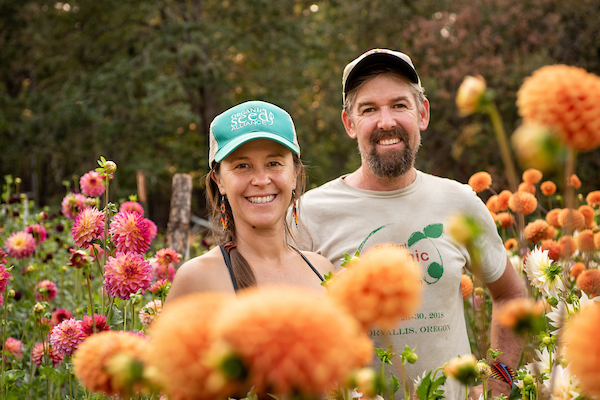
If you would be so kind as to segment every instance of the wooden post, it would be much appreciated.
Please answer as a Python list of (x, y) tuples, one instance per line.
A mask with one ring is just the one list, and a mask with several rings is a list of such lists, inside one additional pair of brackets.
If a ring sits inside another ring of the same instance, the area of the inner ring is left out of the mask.
[(169, 220), (167, 228), (167, 246), (176, 251), (182, 255), (182, 261), (189, 257), (188, 241), (190, 225), (191, 207), (192, 180), (190, 175), (178, 173), (174, 175), (172, 182), (172, 192), (170, 208)]

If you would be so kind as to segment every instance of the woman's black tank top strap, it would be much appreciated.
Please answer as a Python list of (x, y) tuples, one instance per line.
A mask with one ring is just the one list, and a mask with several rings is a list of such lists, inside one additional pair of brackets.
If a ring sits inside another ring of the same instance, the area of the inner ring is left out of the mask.
[(315, 273), (319, 278), (322, 281), (324, 281), (324, 279), (322, 276), (316, 269), (303, 254), (301, 251), (292, 246), (289, 246), (298, 253), (300, 254), (300, 255), (304, 260), (310, 267)]
[(239, 290), (238, 286), (237, 281), (234, 274), (230, 256), (229, 252), (225, 249), (223, 245), (218, 246), (220, 247), (225, 263), (228, 269), (235, 293)]

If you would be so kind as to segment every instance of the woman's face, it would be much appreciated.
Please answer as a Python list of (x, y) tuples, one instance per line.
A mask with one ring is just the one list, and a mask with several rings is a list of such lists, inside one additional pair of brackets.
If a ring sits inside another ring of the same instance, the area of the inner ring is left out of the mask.
[(220, 164), (219, 173), (213, 176), (222, 195), (226, 195), (231, 207), (237, 230), (244, 226), (249, 226), (253, 228), (267, 228), (283, 226), (283, 222), (295, 188), (298, 172), (294, 168), (292, 152), (287, 148), (277, 142), (266, 139), (256, 139), (241, 145), (224, 159)]

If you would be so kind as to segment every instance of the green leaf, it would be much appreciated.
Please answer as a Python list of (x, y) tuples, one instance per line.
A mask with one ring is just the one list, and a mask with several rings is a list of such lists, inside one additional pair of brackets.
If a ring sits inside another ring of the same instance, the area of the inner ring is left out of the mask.
[(408, 247), (410, 247), (421, 240), (427, 238), (427, 236), (423, 233), (419, 231), (418, 232), (414, 232), (410, 237), (407, 243), (408, 245)]
[(122, 313), (116, 305), (113, 305), (112, 310), (113, 313), (111, 319), (109, 323), (112, 326), (117, 326), (123, 323), (124, 319)]
[(424, 228), (424, 234), (429, 238), (438, 238), (442, 235), (443, 231), (443, 224), (439, 223), (437, 224), (431, 224)]
[(390, 398), (394, 396), (395, 393), (399, 390), (400, 386), (400, 382), (398, 378), (392, 373), (389, 381), (391, 393), (390, 396)]
[(324, 279), (321, 283), (322, 286), (326, 286), (330, 280), (334, 277), (334, 275), (332, 271), (328, 272), (330, 273), (324, 275), (323, 277)]

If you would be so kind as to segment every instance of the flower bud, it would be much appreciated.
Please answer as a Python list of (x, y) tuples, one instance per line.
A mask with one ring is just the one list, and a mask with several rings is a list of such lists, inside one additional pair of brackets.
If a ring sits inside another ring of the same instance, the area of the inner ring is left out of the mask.
[(523, 382), (524, 386), (532, 385), (534, 382), (533, 376), (531, 374), (527, 374), (523, 379)]
[(112, 161), (107, 161), (104, 163), (104, 167), (107, 173), (111, 174), (115, 172), (117, 168), (117, 165)]
[(474, 290), (474, 294), (480, 296), (484, 294), (484, 289), (481, 287), (476, 287)]
[(488, 379), (491, 375), (491, 369), (487, 363), (483, 362), (477, 362), (475, 368), (477, 375), (477, 379), (483, 380)]
[(36, 303), (33, 308), (33, 312), (36, 314), (42, 314), (40, 313), (44, 312), (45, 307), (40, 303)]
[(14, 289), (10, 289), (8, 292), (8, 297), (11, 298), (15, 298), (16, 294), (15, 290)]
[(523, 124), (514, 132), (511, 141), (517, 157), (524, 168), (534, 168), (543, 172), (551, 170), (556, 166), (563, 157), (563, 151), (557, 138), (552, 130), (546, 126), (530, 124)]
[(457, 92), (456, 100), (456, 104), (461, 115), (466, 116), (480, 111), (481, 107), (481, 103), (487, 87), (485, 80), (481, 75), (477, 75), (476, 77), (470, 76), (465, 77)]

